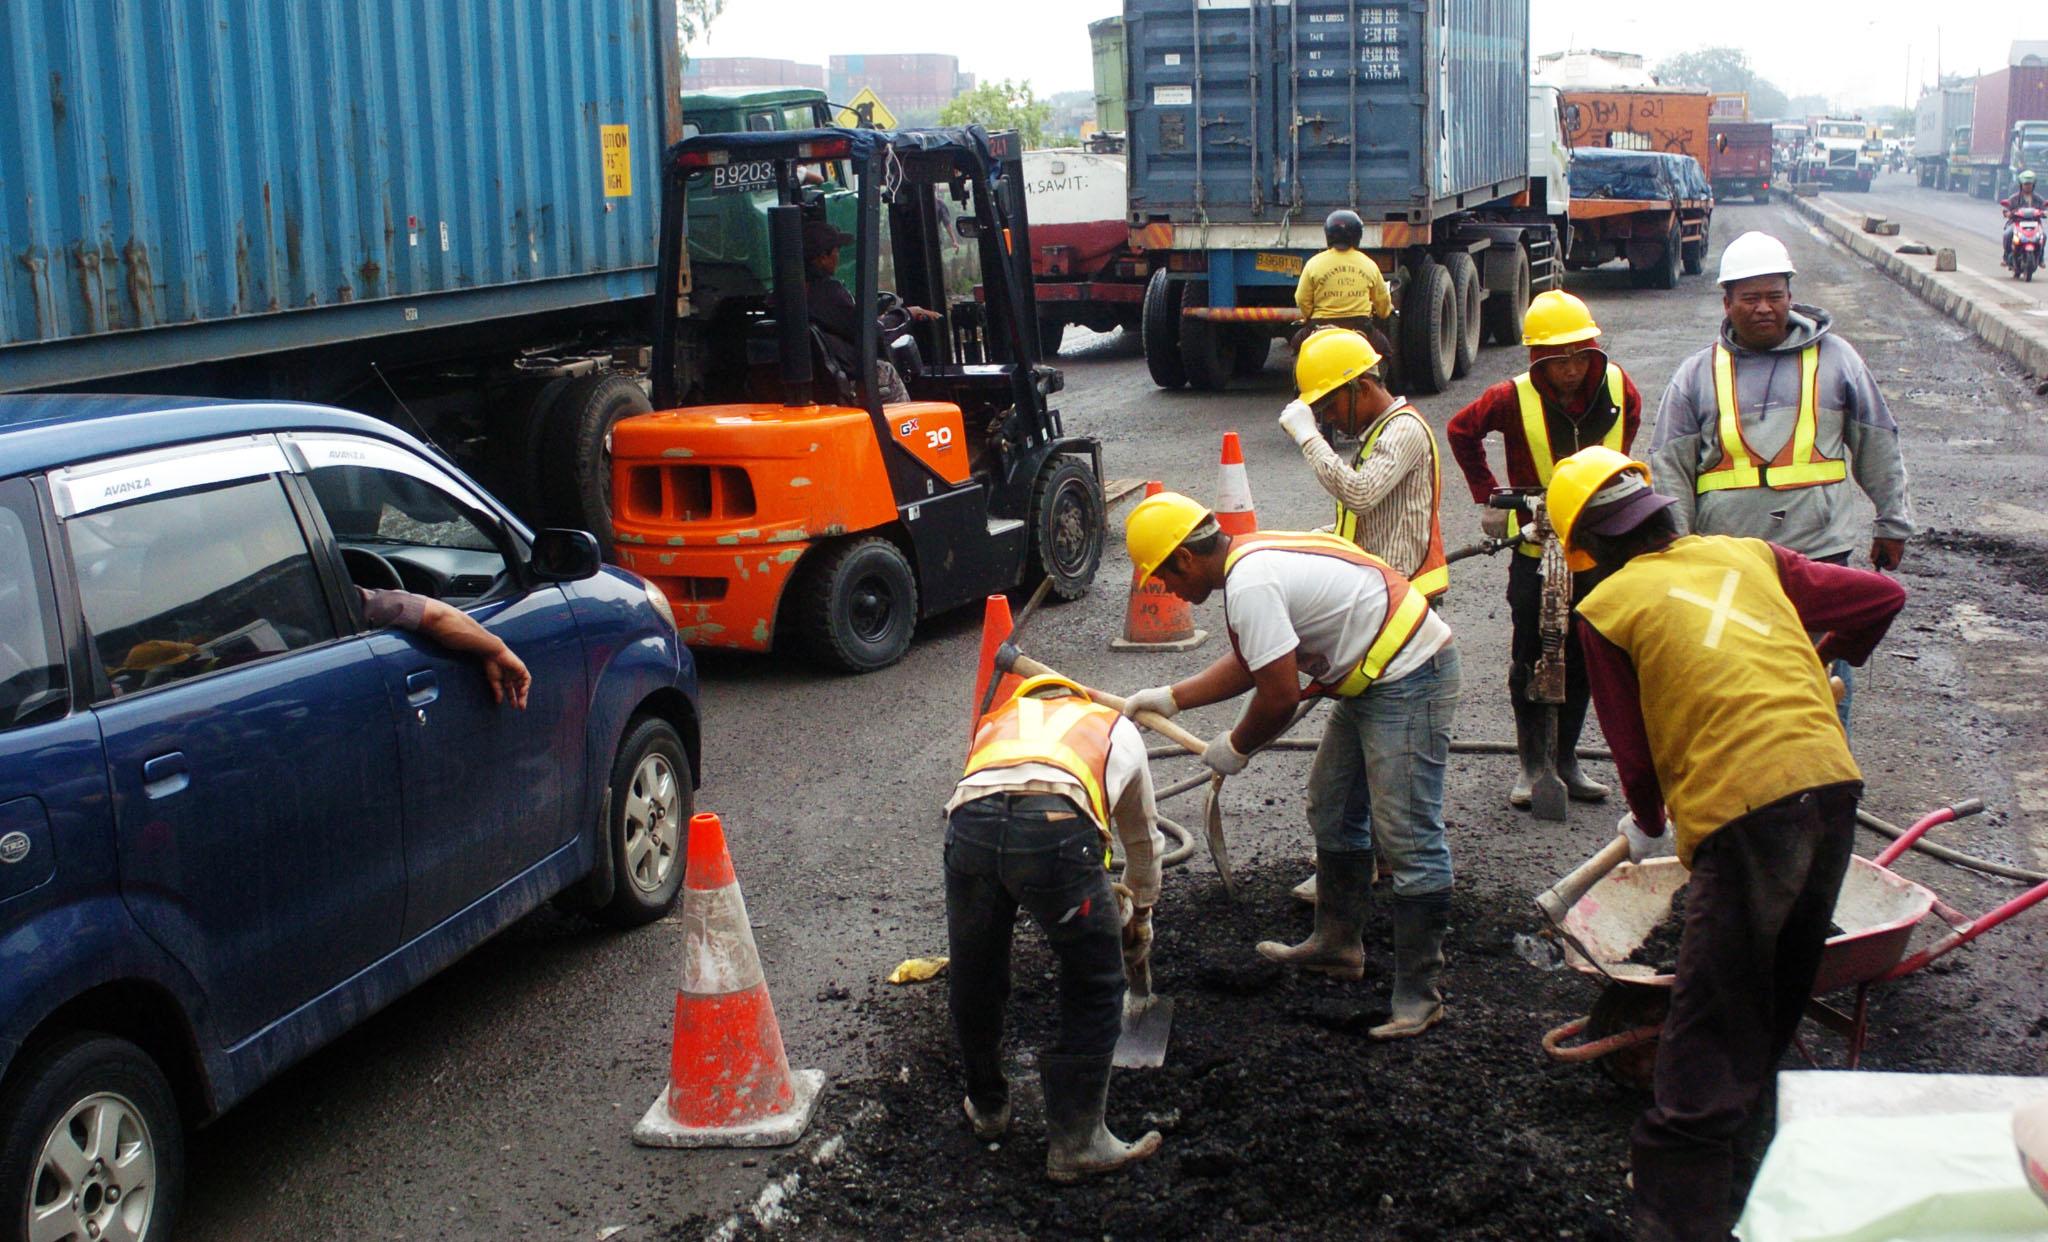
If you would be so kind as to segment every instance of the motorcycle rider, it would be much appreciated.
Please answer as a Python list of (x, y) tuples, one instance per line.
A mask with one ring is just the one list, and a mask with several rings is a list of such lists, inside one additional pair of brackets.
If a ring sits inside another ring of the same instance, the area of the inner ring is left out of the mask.
[(2004, 213), (2003, 242), (2003, 263), (2010, 267), (2012, 260), (2012, 244), (2014, 228), (2014, 213), (2024, 207), (2048, 212), (2048, 200), (2044, 200), (2035, 190), (2036, 174), (2031, 170), (2023, 170), (2018, 174), (2015, 192), (2010, 197), (2000, 200), (2000, 206)]

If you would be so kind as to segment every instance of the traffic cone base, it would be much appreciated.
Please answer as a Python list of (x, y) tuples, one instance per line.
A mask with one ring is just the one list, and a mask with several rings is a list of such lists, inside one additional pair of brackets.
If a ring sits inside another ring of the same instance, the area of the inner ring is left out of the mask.
[(632, 1133), (633, 1141), (641, 1146), (671, 1148), (725, 1147), (734, 1148), (786, 1146), (797, 1142), (808, 1128), (827, 1079), (822, 1070), (798, 1070), (790, 1072), (791, 1101), (786, 1110), (753, 1122), (728, 1126), (683, 1126), (670, 1116), (666, 1093), (652, 1104)]

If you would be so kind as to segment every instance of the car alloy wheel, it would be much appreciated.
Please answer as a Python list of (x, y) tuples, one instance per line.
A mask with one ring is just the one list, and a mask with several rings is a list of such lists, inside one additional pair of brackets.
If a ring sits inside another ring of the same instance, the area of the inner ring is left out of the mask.
[(27, 1238), (32, 1242), (55, 1242), (60, 1239), (122, 1240), (146, 1237), (157, 1193), (156, 1148), (142, 1111), (122, 1095), (100, 1091), (78, 1101), (47, 1134), (34, 1168), (29, 1202)]
[(657, 751), (646, 754), (633, 773), (623, 811), (627, 871), (637, 889), (650, 893), (661, 891), (676, 863), (681, 830), (678, 776), (667, 756)]

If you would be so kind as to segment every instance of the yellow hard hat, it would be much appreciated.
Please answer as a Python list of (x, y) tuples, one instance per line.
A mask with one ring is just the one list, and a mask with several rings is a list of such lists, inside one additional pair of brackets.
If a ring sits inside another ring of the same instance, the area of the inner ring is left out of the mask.
[(1596, 567), (1593, 558), (1573, 546), (1572, 535), (1578, 519), (1592, 497), (1620, 474), (1630, 471), (1638, 472), (1645, 484), (1650, 482), (1650, 471), (1647, 465), (1613, 449), (1598, 445), (1578, 451), (1558, 462), (1548, 488), (1546, 502), (1549, 520), (1565, 552), (1568, 568), (1580, 572)]
[(1600, 335), (1600, 330), (1585, 302), (1573, 294), (1560, 290), (1551, 290), (1540, 294), (1529, 303), (1523, 322), (1523, 344), (1530, 347), (1567, 345), (1595, 339)]
[(1324, 327), (1311, 335), (1302, 343), (1295, 365), (1295, 375), (1300, 401), (1312, 404), (1351, 380), (1369, 371), (1380, 363), (1381, 357), (1370, 341), (1361, 333), (1342, 327)]
[(1026, 679), (1018, 685), (1012, 695), (1012, 700), (1025, 698), (1051, 687), (1064, 688), (1071, 696), (1087, 698), (1087, 692), (1077, 683), (1057, 674), (1041, 674)]
[(1197, 501), (1179, 493), (1163, 492), (1143, 498), (1125, 519), (1126, 546), (1141, 580), (1153, 575), (1161, 563), (1198, 527), (1211, 516), (1209, 511)]

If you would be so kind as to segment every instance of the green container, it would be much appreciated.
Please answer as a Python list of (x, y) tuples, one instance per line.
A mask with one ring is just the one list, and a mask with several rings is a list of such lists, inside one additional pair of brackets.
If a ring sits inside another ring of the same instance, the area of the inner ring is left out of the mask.
[(1122, 132), (1126, 130), (1126, 83), (1124, 27), (1121, 16), (1106, 18), (1090, 23), (1089, 28), (1093, 54), (1093, 73), (1096, 119), (1102, 132)]

